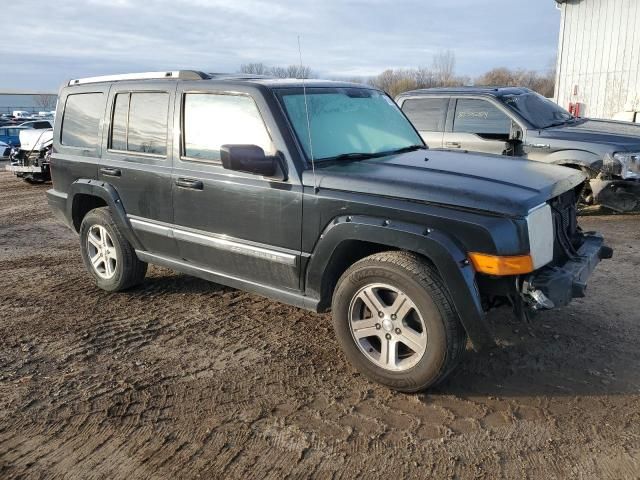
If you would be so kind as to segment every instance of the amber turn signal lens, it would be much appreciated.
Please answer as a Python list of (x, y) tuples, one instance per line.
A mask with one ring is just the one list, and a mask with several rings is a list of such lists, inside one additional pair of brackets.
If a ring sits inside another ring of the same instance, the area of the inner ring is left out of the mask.
[(481, 273), (498, 276), (515, 275), (529, 273), (534, 270), (532, 259), (530, 255), (514, 256), (496, 256), (472, 252), (470, 252), (469, 257), (476, 271)]

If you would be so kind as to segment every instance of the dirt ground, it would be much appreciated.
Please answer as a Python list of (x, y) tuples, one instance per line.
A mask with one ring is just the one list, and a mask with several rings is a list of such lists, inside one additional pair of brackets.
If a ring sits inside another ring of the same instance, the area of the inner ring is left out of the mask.
[(152, 266), (144, 285), (127, 293), (109, 294), (92, 286), (83, 268), (76, 235), (54, 220), (46, 205), (45, 186), (30, 186), (4, 172), (0, 174), (0, 478), (163, 478), (525, 478), (640, 479), (640, 216), (583, 217), (583, 228), (604, 232), (615, 252), (615, 259), (602, 263), (591, 281), (589, 295), (564, 309), (540, 314), (531, 325), (517, 323), (505, 312), (491, 315), (501, 344), (495, 351), (481, 355), (468, 350), (461, 366), (443, 385), (422, 395), (398, 394), (372, 383), (352, 370), (337, 347), (328, 315), (319, 315)]

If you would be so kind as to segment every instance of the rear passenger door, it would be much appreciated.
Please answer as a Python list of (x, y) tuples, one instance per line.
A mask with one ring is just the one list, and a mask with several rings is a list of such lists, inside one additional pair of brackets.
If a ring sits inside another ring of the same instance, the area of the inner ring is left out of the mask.
[(162, 228), (162, 224), (170, 224), (173, 220), (173, 210), (171, 200), (172, 144), (171, 123), (176, 82), (167, 80), (158, 82), (145, 82), (143, 87), (125, 83), (117, 83), (112, 86), (109, 96), (109, 112), (102, 158), (99, 168), (99, 179), (113, 186), (118, 193), (128, 217), (145, 250), (156, 253), (175, 255), (177, 249), (175, 240), (166, 235)]
[(429, 148), (442, 148), (443, 144), (443, 138), (447, 113), (450, 97), (430, 97), (417, 97), (404, 100), (401, 107), (403, 111), (413, 124)]
[(450, 149), (459, 149), (492, 154), (503, 154), (510, 149), (508, 144), (512, 121), (505, 111), (489, 100), (480, 98), (466, 98), (462, 97), (455, 100), (455, 108), (452, 122), (444, 136), (444, 147)]

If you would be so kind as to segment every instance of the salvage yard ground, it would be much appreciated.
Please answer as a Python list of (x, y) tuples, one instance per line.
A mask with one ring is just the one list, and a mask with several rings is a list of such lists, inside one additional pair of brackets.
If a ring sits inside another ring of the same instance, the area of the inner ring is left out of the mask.
[(520, 324), (505, 313), (491, 314), (501, 345), (493, 352), (478, 354), (468, 351), (460, 366), (442, 386), (420, 395), (397, 394), (364, 379), (347, 364), (334, 339), (329, 318), (153, 266), (143, 286), (122, 294), (109, 294), (92, 286), (83, 268), (76, 236), (52, 218), (44, 199), (47, 186), (31, 186), (6, 173), (0, 173), (0, 478), (284, 478), (350, 478), (368, 473), (381, 478), (640, 478), (640, 216), (607, 216), (582, 218), (583, 228), (604, 232), (615, 252), (614, 259), (601, 264), (591, 281), (588, 297), (574, 302), (571, 307), (539, 315), (531, 325)]

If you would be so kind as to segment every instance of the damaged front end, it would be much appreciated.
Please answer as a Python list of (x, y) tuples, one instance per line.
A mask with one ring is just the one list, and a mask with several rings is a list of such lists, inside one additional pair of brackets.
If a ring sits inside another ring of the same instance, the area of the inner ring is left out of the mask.
[(5, 167), (7, 171), (11, 171), (19, 177), (31, 183), (41, 183), (50, 180), (50, 161), (52, 149), (53, 132), (51, 128), (44, 130), (25, 130), (20, 133), (20, 140), (21, 144), (19, 148), (14, 147), (11, 152), (10, 157), (10, 163)]
[(589, 181), (591, 196), (590, 201), (595, 204), (603, 206), (620, 213), (640, 211), (640, 153), (626, 152), (605, 155), (601, 172)]
[(534, 312), (566, 306), (575, 298), (585, 297), (589, 278), (601, 260), (612, 258), (613, 250), (605, 244), (602, 235), (595, 232), (583, 232), (577, 222), (577, 200), (579, 196), (579, 188), (564, 193), (548, 202), (552, 212), (553, 232), (553, 261), (530, 273), (507, 278), (494, 278), (483, 276), (478, 279), (480, 290), (486, 294), (486, 310), (509, 302), (518, 318), (528, 319)]

